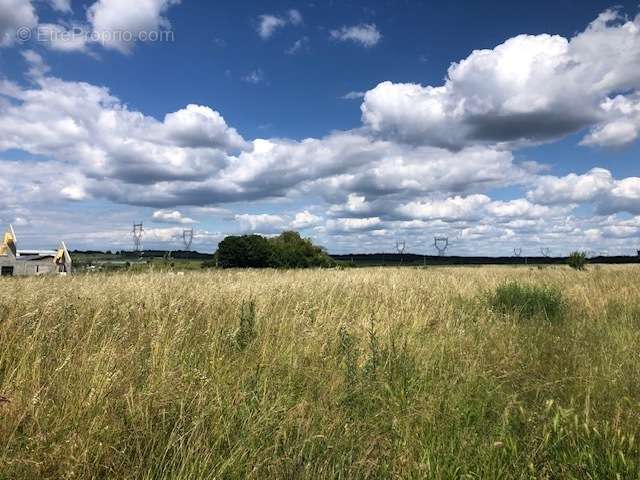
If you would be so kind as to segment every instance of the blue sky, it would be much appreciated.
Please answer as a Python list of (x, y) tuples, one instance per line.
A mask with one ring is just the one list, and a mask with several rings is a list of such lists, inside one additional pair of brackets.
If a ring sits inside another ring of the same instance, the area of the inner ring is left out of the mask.
[(393, 251), (396, 239), (406, 239), (409, 252), (433, 253), (433, 236), (449, 235), (452, 253), (510, 254), (517, 247), (532, 255), (547, 247), (557, 254), (580, 248), (594, 252), (633, 253), (640, 245), (640, 184), (638, 164), (640, 125), (640, 20), (637, 2), (555, 1), (524, 7), (516, 2), (434, 2), (402, 1), (284, 2), (165, 0), (90, 0), (0, 0), (0, 221), (13, 224), (26, 247), (48, 247), (61, 236), (74, 248), (128, 249), (132, 221), (145, 221), (145, 247), (179, 248), (183, 228), (195, 228), (194, 248), (210, 252), (224, 235), (245, 232), (269, 234), (293, 227), (334, 252)]

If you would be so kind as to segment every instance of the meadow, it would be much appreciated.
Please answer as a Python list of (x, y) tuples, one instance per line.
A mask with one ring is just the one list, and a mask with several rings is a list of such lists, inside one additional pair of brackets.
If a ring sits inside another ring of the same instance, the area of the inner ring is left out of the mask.
[(0, 479), (55, 479), (116, 478), (120, 479), (333, 478), (526, 478), (581, 479), (640, 478), (640, 268), (636, 266), (590, 266), (584, 273), (561, 266), (544, 268), (518, 267), (371, 268), (285, 271), (267, 270), (210, 270), (177, 275), (164, 272), (83, 274), (62, 278), (1, 279), (0, 284)]

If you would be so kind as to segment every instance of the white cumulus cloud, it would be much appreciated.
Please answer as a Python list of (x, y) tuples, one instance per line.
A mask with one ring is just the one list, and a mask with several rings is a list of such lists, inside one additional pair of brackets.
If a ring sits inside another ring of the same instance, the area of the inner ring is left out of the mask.
[(286, 15), (263, 14), (258, 17), (257, 31), (259, 36), (264, 40), (269, 39), (277, 30), (282, 28), (289, 24), (296, 26), (303, 24), (303, 18), (301, 12), (296, 9), (290, 9)]
[(309, 228), (318, 225), (323, 219), (307, 210), (305, 210), (297, 213), (290, 224), (290, 228), (296, 230)]
[(16, 35), (19, 29), (32, 29), (37, 26), (38, 18), (31, 0), (0, 0), (0, 47), (12, 46), (16, 40)]
[(536, 188), (528, 192), (528, 198), (543, 204), (592, 203), (599, 213), (606, 214), (621, 212), (627, 212), (640, 215), (640, 177), (629, 177), (619, 180), (614, 178), (609, 170), (601, 168), (594, 168), (583, 175), (572, 173), (563, 177), (545, 176), (536, 179)]
[(339, 41), (349, 41), (354, 42), (368, 48), (372, 47), (378, 44), (382, 38), (382, 34), (378, 30), (375, 24), (358, 24), (360, 25), (348, 26), (342, 26), (341, 28), (330, 31), (330, 38)]
[(114, 49), (123, 53), (130, 53), (136, 41), (143, 39), (145, 35), (170, 28), (170, 23), (165, 14), (171, 6), (179, 4), (182, 0), (136, 0), (134, 8), (129, 0), (97, 0), (87, 11), (87, 18), (92, 27), (94, 34), (98, 37), (101, 44), (106, 48)]
[(622, 100), (609, 102), (609, 95), (640, 87), (640, 70), (637, 66), (640, 53), (640, 15), (628, 21), (613, 11), (606, 11), (590, 24), (586, 30), (569, 39), (556, 35), (519, 35), (492, 49), (475, 50), (466, 58), (450, 67), (444, 84), (440, 86), (424, 86), (419, 84), (383, 82), (366, 94), (362, 107), (362, 121), (376, 134), (410, 143), (435, 145), (455, 149), (477, 143), (512, 144), (538, 142), (555, 139), (587, 127), (594, 127), (596, 131), (588, 138), (587, 143), (625, 143), (636, 137), (629, 127), (600, 125), (600, 122), (610, 123), (623, 116)]
[(72, 11), (71, 4), (71, 0), (48, 0), (48, 2), (54, 10), (64, 13), (71, 13)]
[(198, 223), (196, 221), (186, 216), (181, 212), (177, 210), (158, 210), (153, 213), (152, 217), (154, 221), (162, 223), (190, 224)]
[(286, 223), (284, 218), (280, 215), (268, 214), (239, 214), (235, 216), (236, 223), (238, 223), (242, 231), (248, 233), (256, 233), (271, 234), (280, 232)]

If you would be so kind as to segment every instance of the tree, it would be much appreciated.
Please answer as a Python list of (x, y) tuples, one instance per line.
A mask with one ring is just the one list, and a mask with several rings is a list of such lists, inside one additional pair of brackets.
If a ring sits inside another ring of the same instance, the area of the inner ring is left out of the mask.
[(320, 247), (315, 246), (310, 239), (303, 239), (298, 232), (292, 231), (285, 231), (278, 236), (269, 240), (273, 248), (273, 260), (274, 266), (290, 268), (325, 267), (333, 263), (332, 259), (325, 254)]
[(244, 235), (242, 236), (231, 236), (227, 237), (220, 242), (217, 252), (220, 266), (224, 268), (264, 268), (270, 266), (272, 255), (272, 249), (267, 239), (259, 235)]
[(217, 254), (220, 266), (224, 268), (263, 268), (267, 267), (288, 268), (329, 267), (335, 263), (320, 247), (313, 245), (312, 240), (302, 238), (299, 233), (292, 231), (286, 231), (276, 237), (268, 239), (258, 235), (228, 236), (219, 245)]

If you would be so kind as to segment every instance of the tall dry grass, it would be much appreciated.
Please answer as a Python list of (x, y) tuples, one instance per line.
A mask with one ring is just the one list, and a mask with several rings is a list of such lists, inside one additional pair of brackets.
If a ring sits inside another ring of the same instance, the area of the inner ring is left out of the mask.
[[(639, 478), (640, 461), (637, 434), (640, 430), (640, 270), (636, 267), (593, 267), (586, 273), (565, 268), (486, 268), (376, 269), (305, 271), (215, 271), (173, 276), (153, 273), (0, 280), (0, 479), (121, 478), (125, 479), (192, 478), (609, 478)], [(496, 309), (491, 297), (499, 285), (511, 281), (561, 290), (565, 306), (562, 319), (547, 323), (542, 315), (522, 318), (517, 310)]]

